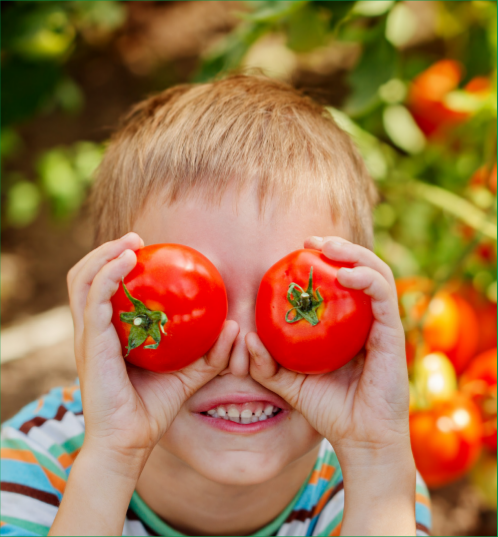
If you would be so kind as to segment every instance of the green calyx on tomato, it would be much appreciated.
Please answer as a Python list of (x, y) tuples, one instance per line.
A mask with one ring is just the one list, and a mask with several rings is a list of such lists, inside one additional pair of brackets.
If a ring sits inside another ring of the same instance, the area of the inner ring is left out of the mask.
[(131, 325), (128, 341), (126, 358), (132, 350), (138, 347), (144, 343), (150, 335), (156, 343), (144, 346), (145, 349), (157, 349), (161, 340), (161, 332), (165, 335), (164, 326), (168, 320), (165, 313), (161, 311), (151, 311), (139, 300), (133, 297), (129, 292), (125, 284), (123, 278), (122, 283), (125, 294), (130, 301), (135, 306), (135, 311), (129, 312), (124, 312), (120, 314), (120, 321)]
[[(290, 284), (287, 293), (287, 298), (289, 302), (293, 307), (286, 312), (285, 321), (290, 324), (303, 319), (310, 323), (313, 326), (317, 325), (319, 321), (316, 311), (319, 306), (323, 303), (323, 299), (317, 287), (316, 291), (317, 299), (315, 296), (315, 292), (313, 288), (313, 267), (311, 266), (309, 274), (308, 288), (304, 291), (299, 285), (293, 282)], [(295, 311), (295, 316), (291, 319), (289, 319), (289, 314), (293, 311)]]

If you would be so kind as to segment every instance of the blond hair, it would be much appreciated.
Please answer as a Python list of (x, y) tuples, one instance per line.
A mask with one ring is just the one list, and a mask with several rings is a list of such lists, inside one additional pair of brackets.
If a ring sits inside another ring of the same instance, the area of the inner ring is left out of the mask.
[(91, 203), (96, 225), (96, 244), (119, 237), (131, 229), (134, 221), (151, 196), (164, 196), (164, 203), (171, 203), (195, 194), (212, 203), (220, 200), (228, 185), (234, 182), (239, 191), (250, 182), (256, 186), (262, 212), (269, 199), (278, 198), (278, 202), (290, 205), (297, 200), (305, 199), (313, 211), (313, 203), (329, 202), (333, 220), (344, 219), (349, 226), (354, 242), (371, 248), (373, 243), (372, 210), (376, 200), (376, 190), (363, 161), (348, 135), (341, 130), (324, 108), (289, 85), (263, 76), (233, 75), (214, 82), (197, 85), (179, 85), (137, 104), (126, 117), (112, 138), (99, 169), (91, 197)]

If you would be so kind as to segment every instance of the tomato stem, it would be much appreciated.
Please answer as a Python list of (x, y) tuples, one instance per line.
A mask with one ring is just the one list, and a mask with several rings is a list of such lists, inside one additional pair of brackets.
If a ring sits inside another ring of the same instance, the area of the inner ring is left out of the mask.
[[(305, 292), (299, 285), (293, 282), (290, 284), (287, 293), (287, 298), (289, 302), (293, 307), (286, 312), (285, 321), (290, 324), (294, 323), (302, 319), (306, 320), (308, 322), (313, 326), (317, 325), (319, 321), (316, 311), (323, 302), (323, 298), (320, 293), (318, 287), (316, 290), (316, 298), (313, 286), (313, 268), (311, 265), (310, 270), (308, 283), (308, 287)], [(290, 320), (289, 314), (294, 311), (295, 313), (294, 317)]]
[(164, 327), (168, 319), (165, 313), (161, 311), (151, 311), (139, 300), (133, 297), (128, 290), (122, 278), (122, 283), (124, 291), (127, 297), (134, 306), (134, 311), (121, 313), (120, 320), (125, 323), (132, 325), (130, 331), (127, 347), (128, 351), (125, 357), (127, 357), (133, 349), (138, 347), (144, 343), (150, 335), (153, 340), (156, 343), (144, 346), (145, 349), (154, 349), (158, 348), (161, 338), (161, 333), (166, 334)]

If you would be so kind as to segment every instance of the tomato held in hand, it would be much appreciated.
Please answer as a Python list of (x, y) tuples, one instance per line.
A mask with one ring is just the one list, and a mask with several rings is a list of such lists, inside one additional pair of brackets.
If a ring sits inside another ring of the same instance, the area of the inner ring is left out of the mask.
[(256, 303), (256, 322), (258, 334), (269, 353), (279, 364), (293, 371), (309, 374), (319, 374), (336, 370), (355, 357), (365, 344), (373, 319), (370, 298), (361, 291), (348, 289), (340, 285), (336, 278), (338, 268), (353, 266), (334, 262), (317, 250), (303, 249), (289, 254), (270, 268), (261, 280)]
[(137, 264), (125, 279), (112, 299), (113, 313), (112, 321), (119, 337), (126, 360), (134, 365), (156, 372), (167, 372), (179, 370), (201, 357), (212, 347), (221, 332), (227, 313), (227, 296), (223, 281), (215, 266), (203, 255), (192, 248), (176, 244), (158, 244), (145, 247), (137, 251)]
[(415, 412), (410, 417), (410, 432), (412, 449), (416, 465), (422, 476), (429, 487), (437, 487), (445, 485), (464, 475), (474, 464), (479, 456), (481, 445), (481, 420), (478, 408), (471, 400), (458, 392), (452, 400), (439, 403), (430, 410)]

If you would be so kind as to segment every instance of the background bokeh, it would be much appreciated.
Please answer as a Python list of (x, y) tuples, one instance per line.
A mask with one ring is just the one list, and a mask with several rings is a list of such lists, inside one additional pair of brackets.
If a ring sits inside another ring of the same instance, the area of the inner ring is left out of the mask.
[(326, 105), (339, 124), (353, 136), (379, 188), (381, 199), (375, 213), (376, 251), (392, 268), (399, 284), (400, 310), (406, 331), (412, 393), (411, 412), (412, 442), (417, 463), (432, 489), (435, 535), (496, 535), (496, 2), (486, 1), (440, 1), (400, 2), (382, 1), (127, 2), (99, 1), (2, 2), (1, 228), (2, 422), (48, 388), (75, 380), (65, 278), (67, 272), (92, 246), (92, 229), (84, 202), (113, 126), (132, 103), (172, 85), (190, 81), (205, 81), (233, 69), (256, 70), (287, 81)]

